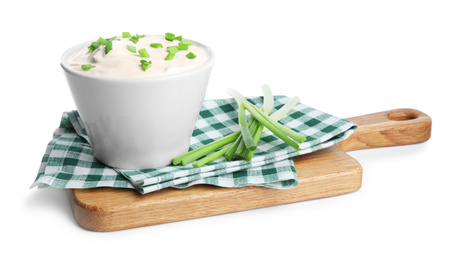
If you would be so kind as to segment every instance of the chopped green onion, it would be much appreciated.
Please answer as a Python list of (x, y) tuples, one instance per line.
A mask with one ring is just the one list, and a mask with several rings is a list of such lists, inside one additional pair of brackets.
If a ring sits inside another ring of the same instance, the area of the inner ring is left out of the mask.
[(150, 47), (155, 48), (163, 48), (163, 45), (160, 43), (152, 43), (151, 42)]
[(146, 71), (148, 68), (152, 66), (152, 62), (150, 61), (146, 61), (142, 59), (143, 60), (140, 60), (142, 67), (143, 71)]
[(179, 52), (179, 50), (177, 46), (171, 46), (167, 47), (167, 49), (168, 54), (165, 58), (165, 60), (172, 60), (177, 52)]
[(109, 40), (106, 44), (105, 50), (105, 54), (108, 54), (112, 49), (112, 44), (113, 40)]
[(116, 40), (117, 36), (114, 36), (114, 37), (106, 39), (106, 41), (111, 41), (109, 40), (113, 41), (111, 40)]
[(135, 36), (132, 36), (130, 39), (130, 41), (134, 43), (135, 44), (139, 41), (139, 37)]
[(84, 64), (82, 65), (81, 66), (82, 70), (86, 71), (96, 67), (96, 66), (89, 64)]
[[(108, 43), (114, 41), (112, 40), (116, 40), (117, 37), (113, 37), (108, 39), (104, 39), (101, 37), (100, 36), (96, 42), (92, 42), (90, 46), (88, 46), (88, 50), (91, 52), (92, 52), (97, 49), (100, 45), (108, 45)], [(105, 52), (108, 53), (112, 48), (112, 43), (110, 43), (110, 45), (107, 50), (105, 48)]]
[(131, 45), (127, 45), (127, 48), (130, 52), (135, 53), (136, 53), (136, 47)]
[(181, 35), (176, 37), (173, 39), (180, 41), (182, 40), (182, 36)]
[(108, 40), (102, 38), (102, 37), (98, 37), (100, 38), (96, 41), (102, 45), (106, 45), (108, 41)]
[(179, 42), (178, 47), (181, 50), (188, 50), (190, 45), (192, 45), (192, 41), (190, 40), (183, 40)]
[(106, 44), (105, 49), (105, 54), (107, 54), (112, 50), (112, 46), (113, 40), (109, 40)]
[(143, 33), (142, 35), (136, 34), (136, 37), (139, 38), (144, 38), (145, 36)]
[(174, 58), (175, 54), (176, 53), (168, 53), (168, 55), (163, 59), (166, 60), (172, 60)]
[(192, 41), (190, 40), (181, 40), (180, 43), (190, 45), (192, 45)]
[(188, 50), (189, 49), (189, 45), (183, 44), (179, 44), (178, 47), (179, 50)]
[(139, 53), (141, 57), (145, 58), (149, 58), (150, 56), (146, 50), (145, 48), (138, 50), (138, 54)]
[(173, 41), (175, 38), (175, 34), (167, 32), (166, 34), (165, 32), (165, 39), (169, 41)]
[(174, 53), (174, 54), (178, 52), (179, 50), (177, 46), (168, 46), (167, 48), (167, 52), (170, 53)]
[(123, 32), (122, 34), (122, 38), (131, 38), (131, 34), (128, 32)]
[(88, 46), (88, 50), (91, 52), (92, 52), (98, 48), (101, 44), (98, 42), (92, 42), (90, 46)]
[(194, 53), (190, 52), (185, 56), (189, 59), (195, 59), (197, 57)]

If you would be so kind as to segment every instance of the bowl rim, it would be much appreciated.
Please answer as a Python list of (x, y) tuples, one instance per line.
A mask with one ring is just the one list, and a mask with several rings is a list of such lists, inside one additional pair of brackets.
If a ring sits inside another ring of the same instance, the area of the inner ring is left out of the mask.
[[(199, 72), (207, 70), (211, 68), (215, 61), (215, 53), (211, 48), (204, 44), (197, 41), (191, 40), (193, 44), (194, 44), (203, 48), (209, 53), (209, 58), (206, 62), (195, 68), (190, 70), (168, 75), (156, 76), (145, 77), (139, 78), (118, 78), (102, 76), (86, 74), (75, 70), (69, 67), (66, 61), (68, 56), (73, 53), (77, 51), (90, 45), (94, 40), (90, 40), (74, 46), (68, 49), (61, 55), (60, 64), (63, 69), (68, 73), (78, 76), (91, 79), (110, 81), (119, 82), (128, 82), (151, 81), (165, 80), (166, 78), (182, 77), (185, 75)], [(146, 35), (165, 37), (160, 35), (144, 34)]]

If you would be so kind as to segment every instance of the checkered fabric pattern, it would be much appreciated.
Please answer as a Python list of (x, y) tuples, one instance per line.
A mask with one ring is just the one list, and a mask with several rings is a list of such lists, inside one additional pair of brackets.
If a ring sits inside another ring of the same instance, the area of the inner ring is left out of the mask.
[[(104, 165), (95, 160), (83, 124), (76, 111), (64, 113), (58, 133), (50, 143), (45, 154), (36, 180), (32, 186), (50, 186), (62, 188), (85, 188), (106, 186), (128, 188), (134, 188), (143, 194), (169, 187), (178, 188), (185, 188), (198, 184), (207, 184), (225, 187), (242, 187), (252, 185), (281, 189), (296, 187), (298, 183), (292, 157), (316, 151), (330, 146), (345, 139), (355, 131), (357, 126), (352, 123), (327, 114), (300, 103), (284, 118), (279, 122), (301, 133), (306, 137), (306, 141), (300, 144), (301, 150), (296, 150), (289, 146), (269, 131), (263, 132), (252, 161), (236, 160), (228, 162), (222, 158), (216, 160), (200, 168), (194, 168), (190, 165), (185, 166), (171, 165), (155, 169), (141, 170), (130, 170), (114, 169)], [(204, 100), (191, 140), (191, 149), (195, 149), (229, 134), (239, 130), (237, 106), (233, 99)], [(274, 96), (274, 112), (290, 99), (282, 96)], [(256, 106), (261, 106), (263, 101), (262, 97), (246, 98)]]
[(54, 137), (50, 142), (42, 159), (37, 178), (31, 187), (39, 186), (40, 188), (50, 186), (58, 188), (82, 188), (105, 187), (113, 187), (134, 188), (127, 179), (113, 170), (109, 170), (101, 163), (94, 158), (92, 149), (87, 140), (87, 135), (81, 132), (80, 136), (74, 127), (80, 125), (70, 122), (79, 118), (77, 111), (63, 113), (61, 120), (60, 125)]

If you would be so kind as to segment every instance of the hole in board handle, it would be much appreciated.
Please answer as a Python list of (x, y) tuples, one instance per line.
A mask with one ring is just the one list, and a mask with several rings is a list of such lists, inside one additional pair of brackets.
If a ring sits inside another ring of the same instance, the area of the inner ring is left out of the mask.
[(388, 118), (391, 120), (398, 121), (412, 120), (418, 118), (419, 116), (419, 115), (416, 111), (410, 110), (405, 110), (403, 111), (398, 111), (392, 112), (388, 114)]

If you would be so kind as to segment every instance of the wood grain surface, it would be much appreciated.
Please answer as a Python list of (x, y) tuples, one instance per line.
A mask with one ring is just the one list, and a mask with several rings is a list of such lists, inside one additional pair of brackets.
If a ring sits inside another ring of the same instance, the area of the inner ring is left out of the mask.
[(299, 183), (298, 187), (286, 190), (278, 190), (261, 187), (225, 188), (203, 185), (198, 185), (181, 190), (171, 188), (144, 195), (129, 189), (105, 188), (83, 189), (68, 190), (67, 192), (75, 219), (84, 228), (96, 231), (113, 231), (178, 221), (285, 204), (345, 194), (358, 190), (361, 186), (362, 172), (362, 167), (355, 159), (347, 155), (344, 151), (424, 142), (431, 137), (431, 118), (424, 113), (414, 109), (397, 109), (347, 119), (359, 125), (358, 130), (346, 140), (335, 146), (309, 154), (300, 156), (294, 158), (295, 166), (298, 175)]
[(397, 109), (355, 117), (346, 119), (359, 125), (358, 129), (351, 137), (344, 141), (337, 144), (340, 149), (344, 151), (382, 147), (411, 144), (423, 142), (429, 139), (431, 135), (431, 127), (432, 121), (430, 117), (423, 112), (413, 109)]

